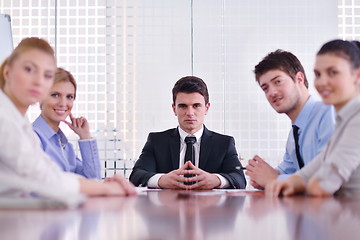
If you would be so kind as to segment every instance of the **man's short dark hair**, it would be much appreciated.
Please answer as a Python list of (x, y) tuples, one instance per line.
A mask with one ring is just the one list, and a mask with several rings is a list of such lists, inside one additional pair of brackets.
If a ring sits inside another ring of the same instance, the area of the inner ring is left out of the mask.
[(178, 80), (175, 84), (172, 90), (173, 98), (173, 103), (175, 104), (176, 97), (179, 92), (188, 93), (192, 93), (196, 92), (200, 94), (204, 97), (206, 105), (209, 101), (209, 96), (207, 86), (205, 82), (200, 78), (193, 76), (187, 76)]
[(302, 72), (304, 75), (304, 84), (308, 89), (308, 83), (304, 69), (300, 61), (295, 55), (290, 52), (284, 51), (280, 49), (270, 53), (262, 59), (262, 61), (258, 63), (255, 67), (254, 71), (256, 80), (259, 84), (259, 78), (264, 74), (271, 70), (279, 70), (284, 72), (287, 74), (295, 81), (295, 77), (298, 72)]

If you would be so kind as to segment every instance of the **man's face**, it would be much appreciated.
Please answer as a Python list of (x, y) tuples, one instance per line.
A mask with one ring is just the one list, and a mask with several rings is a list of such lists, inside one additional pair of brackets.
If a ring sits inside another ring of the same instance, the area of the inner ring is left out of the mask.
[(177, 116), (180, 128), (187, 132), (187, 133), (192, 134), (200, 130), (202, 126), (204, 121), (204, 117), (207, 113), (210, 106), (210, 103), (205, 104), (205, 100), (203, 96), (198, 92), (190, 93), (179, 92), (176, 97), (175, 102), (172, 106), (175, 114)]
[[(288, 74), (280, 70), (271, 70), (259, 77), (259, 84), (265, 94), (268, 101), (273, 108), (279, 113), (284, 113), (288, 115), (296, 111), (300, 103), (300, 92), (299, 85), (298, 81), (294, 81)], [(302, 73), (298, 73), (297, 76)]]

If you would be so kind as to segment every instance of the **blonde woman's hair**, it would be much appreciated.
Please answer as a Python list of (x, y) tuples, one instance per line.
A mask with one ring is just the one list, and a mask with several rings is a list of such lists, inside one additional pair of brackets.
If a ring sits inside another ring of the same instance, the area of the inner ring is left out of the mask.
[(77, 86), (75, 79), (71, 73), (62, 68), (57, 68), (57, 70), (55, 74), (54, 80), (54, 84), (59, 83), (57, 82), (67, 81), (71, 83), (74, 86), (75, 90), (74, 99), (76, 98), (76, 94)]
[(21, 41), (16, 48), (12, 51), (11, 55), (6, 58), (1, 65), (0, 70), (0, 89), (3, 89), (5, 84), (4, 73), (4, 69), (6, 65), (11, 66), (15, 60), (16, 59), (23, 53), (33, 49), (37, 49), (49, 54), (53, 56), (55, 63), (56, 61), (53, 49), (46, 40), (40, 38), (32, 37), (30, 38), (26, 38)]

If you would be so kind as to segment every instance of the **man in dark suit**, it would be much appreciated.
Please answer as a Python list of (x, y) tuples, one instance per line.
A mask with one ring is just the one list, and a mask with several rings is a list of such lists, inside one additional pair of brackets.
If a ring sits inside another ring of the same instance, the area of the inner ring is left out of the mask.
[[(179, 124), (178, 128), (156, 133), (150, 133), (140, 156), (136, 163), (130, 176), (130, 181), (137, 186), (145, 186), (157, 188), (180, 189), (202, 189), (225, 188), (245, 188), (246, 182), (236, 150), (235, 146), (235, 142), (233, 137), (220, 134), (208, 130), (203, 124), (204, 118), (210, 108), (209, 96), (206, 84), (202, 79), (192, 76), (186, 76), (177, 81), (172, 91), (173, 95), (173, 102), (172, 107)], [(185, 142), (189, 137), (194, 140), (192, 144), (193, 153), (187, 154), (190, 149)], [(193, 156), (189, 158), (189, 154)]]

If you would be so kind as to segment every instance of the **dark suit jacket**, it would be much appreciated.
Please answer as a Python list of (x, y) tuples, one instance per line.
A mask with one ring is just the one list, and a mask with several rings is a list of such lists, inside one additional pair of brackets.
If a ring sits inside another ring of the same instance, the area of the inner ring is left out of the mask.
[[(180, 144), (180, 136), (177, 128), (173, 129), (170, 129), (163, 132), (154, 133), (150, 133), (146, 143), (139, 158), (136, 162), (130, 177), (130, 181), (136, 186), (146, 186), (149, 179), (154, 175), (158, 173), (168, 173), (179, 168)], [(236, 169), (236, 166), (241, 166), (235, 147), (235, 142), (233, 137), (220, 134), (210, 131), (205, 126), (201, 141), (199, 163), (199, 168), (207, 172), (220, 174), (228, 180), (230, 184), (230, 188), (245, 188), (246, 182), (243, 171)]]

